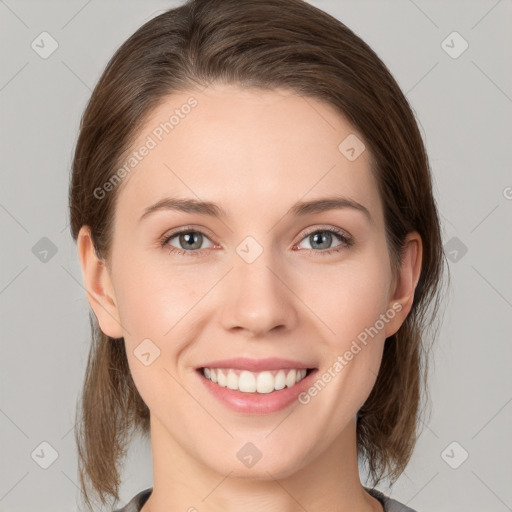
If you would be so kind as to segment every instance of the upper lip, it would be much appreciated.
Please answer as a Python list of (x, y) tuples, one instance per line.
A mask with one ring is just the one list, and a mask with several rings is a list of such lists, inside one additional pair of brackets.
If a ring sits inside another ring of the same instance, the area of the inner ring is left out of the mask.
[(314, 368), (314, 366), (303, 363), (302, 362), (288, 359), (278, 358), (252, 359), (241, 357), (236, 358), (219, 360), (208, 362), (196, 367), (196, 369), (205, 368), (228, 368), (246, 370), (256, 372), (267, 370), (290, 369), (303, 369)]

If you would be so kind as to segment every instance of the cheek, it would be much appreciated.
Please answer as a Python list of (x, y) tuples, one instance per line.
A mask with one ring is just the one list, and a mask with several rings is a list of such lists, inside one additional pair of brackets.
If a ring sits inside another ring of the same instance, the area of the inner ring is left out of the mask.
[(195, 306), (211, 287), (212, 279), (193, 271), (191, 267), (173, 267), (168, 263), (163, 266), (159, 260), (150, 264), (141, 257), (124, 258), (117, 263), (116, 286), (116, 301), (123, 329), (127, 357), (134, 381), (145, 401), (169, 392), (169, 386), (176, 387), (170, 374), (182, 378), (175, 373), (180, 370), (169, 362), (177, 360), (189, 341), (201, 324), (195, 321), (192, 325), (189, 321), (198, 310)]
[[(299, 278), (300, 286), (298, 294), (326, 328), (326, 338), (332, 340), (340, 351), (345, 345), (376, 324), (381, 314), (385, 313), (388, 301), (390, 273), (386, 265), (385, 258), (371, 258), (367, 257), (330, 267), (324, 266), (316, 268), (311, 267), (308, 272), (302, 272), (302, 276), (308, 276)], [(382, 327), (379, 322), (378, 327)]]
[[(385, 329), (386, 323), (381, 315), (385, 315), (387, 303), (387, 273), (377, 265), (358, 269), (352, 267), (325, 282), (329, 284), (329, 293), (321, 298), (319, 294), (315, 298), (316, 308), (324, 323), (330, 328), (324, 339), (325, 357), (318, 378), (324, 382), (326, 390), (321, 392), (322, 398), (316, 402), (317, 412), (331, 418), (330, 433), (334, 437), (357, 412), (367, 399), (375, 383), (378, 374), (385, 342)], [(322, 389), (323, 384), (318, 384), (317, 388)]]
[(389, 287), (391, 276), (386, 257), (382, 257), (380, 251), (368, 252), (366, 257), (356, 260), (328, 276), (329, 292), (324, 304), (323, 314), (326, 322), (335, 333), (326, 338), (329, 355), (326, 371), (332, 376), (332, 392), (324, 405), (327, 410), (337, 410), (338, 426), (356, 413), (366, 400), (374, 385), (378, 374), (386, 338), (386, 326), (392, 319), (394, 311), (387, 315)]
[(130, 339), (133, 344), (139, 339), (148, 338), (162, 339), (169, 330), (186, 315), (191, 308), (208, 289), (209, 280), (198, 278), (191, 267), (176, 267), (166, 260), (164, 252), (156, 259), (151, 255), (146, 256), (142, 253), (135, 257), (119, 258), (117, 262), (116, 284), (115, 288), (116, 292), (117, 306), (123, 327), (126, 332), (125, 339)]
[(128, 362), (134, 383), (142, 398), (151, 410), (166, 410), (165, 398), (171, 394), (177, 402), (182, 397), (183, 390), (177, 383), (176, 379), (181, 380), (182, 376), (174, 363), (187, 343), (188, 336), (184, 336), (182, 328), (186, 327), (186, 322), (182, 322), (193, 305), (193, 299), (176, 288), (176, 282), (170, 280), (166, 282), (161, 279), (155, 279), (155, 274), (146, 269), (137, 274), (133, 273), (123, 284), (122, 297), (119, 302), (120, 317), (126, 332), (124, 338)]

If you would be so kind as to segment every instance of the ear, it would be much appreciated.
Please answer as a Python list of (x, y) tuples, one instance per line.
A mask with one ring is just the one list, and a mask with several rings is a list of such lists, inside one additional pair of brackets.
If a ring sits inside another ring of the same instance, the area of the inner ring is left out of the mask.
[(393, 310), (397, 313), (386, 325), (386, 338), (396, 333), (407, 317), (412, 307), (414, 298), (414, 293), (421, 273), (422, 257), (423, 250), (421, 236), (416, 232), (412, 232), (407, 235), (401, 261), (401, 266), (399, 270), (398, 275), (394, 280), (390, 291), (391, 297), (387, 308)]
[(77, 249), (82, 271), (85, 288), (88, 296), (89, 303), (94, 312), (101, 330), (104, 334), (113, 338), (121, 338), (123, 333), (113, 287), (109, 271), (104, 260), (99, 259), (94, 248), (89, 226), (81, 226), (77, 239)]

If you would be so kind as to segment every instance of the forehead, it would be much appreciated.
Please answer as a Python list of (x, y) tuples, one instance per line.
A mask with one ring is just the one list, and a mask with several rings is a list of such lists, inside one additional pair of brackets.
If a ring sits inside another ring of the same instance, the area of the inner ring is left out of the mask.
[(374, 210), (372, 216), (379, 218), (380, 201), (375, 181), (370, 169), (371, 156), (359, 133), (333, 106), (313, 98), (303, 97), (287, 89), (265, 90), (223, 85), (212, 85), (203, 91), (192, 90), (169, 95), (149, 114), (131, 149), (139, 154), (139, 159), (124, 179), (119, 190), (118, 207), (126, 218), (136, 219), (149, 204), (168, 196), (194, 197), (222, 204), (225, 210), (238, 214), (240, 209), (261, 210), (261, 205), (290, 205), (301, 199), (310, 199), (338, 193), (351, 198)]

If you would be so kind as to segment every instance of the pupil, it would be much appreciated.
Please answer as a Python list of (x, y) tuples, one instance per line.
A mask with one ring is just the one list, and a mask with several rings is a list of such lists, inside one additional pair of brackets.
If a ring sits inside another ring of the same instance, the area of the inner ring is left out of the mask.
[(201, 243), (197, 244), (197, 239), (199, 238), (198, 233), (184, 233), (186, 234), (182, 234), (182, 239), (186, 242), (182, 245), (188, 246), (188, 248), (199, 248), (201, 244)]
[[(328, 248), (331, 240), (332, 234), (327, 232), (318, 232), (320, 233), (316, 233), (313, 235), (314, 243), (319, 243), (321, 246), (323, 243), (323, 246), (319, 248)], [(320, 242), (318, 242), (318, 239), (320, 239)]]

